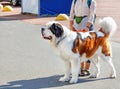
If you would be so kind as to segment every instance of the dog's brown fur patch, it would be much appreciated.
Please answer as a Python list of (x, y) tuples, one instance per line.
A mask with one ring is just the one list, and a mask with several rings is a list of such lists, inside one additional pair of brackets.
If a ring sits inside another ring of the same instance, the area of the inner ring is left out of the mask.
[(103, 37), (98, 37), (97, 39), (96, 34), (95, 32), (90, 32), (91, 36), (92, 37), (87, 37), (87, 38), (83, 40), (78, 37), (75, 39), (72, 51), (75, 53), (78, 53), (78, 51), (81, 57), (82, 57), (85, 52), (87, 58), (89, 58), (94, 55), (94, 54), (101, 45), (102, 49), (102, 53), (106, 56), (111, 56), (110, 43), (109, 45), (108, 39), (109, 33), (106, 33), (102, 32), (106, 35)]

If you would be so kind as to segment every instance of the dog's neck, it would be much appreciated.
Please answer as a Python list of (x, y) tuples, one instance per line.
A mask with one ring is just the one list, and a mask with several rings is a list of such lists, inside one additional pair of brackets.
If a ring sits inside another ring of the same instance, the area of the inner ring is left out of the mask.
[(67, 36), (66, 35), (61, 37), (57, 40), (56, 40), (55, 44), (56, 48)]

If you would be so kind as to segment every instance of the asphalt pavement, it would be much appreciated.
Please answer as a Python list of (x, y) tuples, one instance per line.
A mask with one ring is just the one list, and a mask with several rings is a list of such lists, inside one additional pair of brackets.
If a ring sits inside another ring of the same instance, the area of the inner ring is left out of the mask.
[[(41, 26), (40, 25), (36, 25), (18, 20), (2, 19), (4, 18), (0, 19), (0, 89), (120, 89), (120, 63), (120, 59), (119, 55), (120, 51), (120, 43), (113, 40), (111, 40), (111, 42), (113, 50), (113, 62), (115, 66), (115, 68), (117, 72), (117, 78), (115, 79), (111, 79), (108, 77), (110, 72), (107, 65), (102, 61), (100, 61), (101, 67), (101, 73), (99, 77), (95, 79), (90, 79), (86, 77), (80, 77), (78, 83), (76, 84), (70, 84), (66, 82), (59, 82), (58, 80), (62, 75), (63, 77), (64, 68), (64, 64), (60, 57), (57, 55), (55, 49), (50, 46), (49, 41), (44, 40), (41, 36), (40, 31)], [(93, 69), (92, 65), (91, 64), (91, 73)]]

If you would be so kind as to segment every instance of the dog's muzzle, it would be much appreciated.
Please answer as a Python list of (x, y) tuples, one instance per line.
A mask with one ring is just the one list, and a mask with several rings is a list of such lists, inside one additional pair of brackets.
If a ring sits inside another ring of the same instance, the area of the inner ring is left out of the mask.
[(49, 40), (53, 39), (52, 38), (52, 36), (47, 36), (49, 37), (45, 36), (44, 30), (45, 32), (45, 29), (43, 28), (41, 28), (41, 33), (43, 38)]

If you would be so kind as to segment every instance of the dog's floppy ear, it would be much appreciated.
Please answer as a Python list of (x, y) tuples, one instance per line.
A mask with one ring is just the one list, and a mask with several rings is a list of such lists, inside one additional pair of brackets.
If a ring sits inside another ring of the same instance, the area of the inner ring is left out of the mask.
[(51, 32), (54, 34), (55, 34), (55, 29), (54, 31), (55, 27), (55, 23), (53, 23), (50, 27)]
[(63, 27), (58, 23), (53, 23), (50, 28), (51, 32), (57, 37), (61, 37), (63, 34)]

